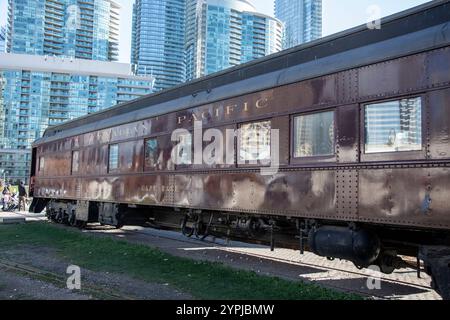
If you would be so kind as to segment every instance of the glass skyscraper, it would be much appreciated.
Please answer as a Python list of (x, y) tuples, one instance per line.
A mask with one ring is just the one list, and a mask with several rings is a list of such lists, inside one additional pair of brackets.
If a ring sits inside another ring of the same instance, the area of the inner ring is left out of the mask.
[(186, 43), (185, 47), (186, 57), (186, 79), (190, 80), (231, 67), (280, 51), (282, 48), (283, 24), (275, 18), (258, 13), (251, 2), (244, 0), (186, 0)]
[(0, 26), (0, 53), (1, 53), (5, 52), (6, 48), (6, 28), (2, 26)]
[(151, 93), (152, 78), (147, 77), (133, 76), (129, 64), (40, 56), (2, 53), (0, 57), (0, 169), (6, 170), (6, 176), (14, 181), (19, 179), (26, 180), (28, 171), (30, 156), (30, 147), (33, 141), (40, 137), (47, 127), (116, 105), (142, 96)]
[(8, 0), (7, 53), (0, 54), (0, 171), (5, 173), (6, 178), (14, 181), (27, 180), (30, 163), (30, 146), (35, 139), (39, 138), (47, 127), (122, 103), (152, 92), (153, 77), (136, 76), (132, 73), (131, 65), (114, 62), (118, 55), (119, 21), (119, 5), (111, 0)]
[(155, 79), (154, 91), (158, 91), (172, 87), (185, 81), (184, 37), (185, 19), (185, 0), (136, 0), (133, 9), (133, 24), (131, 58), (131, 62), (135, 69), (136, 74), (141, 75), (153, 75)]
[(322, 0), (275, 0), (275, 16), (285, 24), (285, 32), (283, 42), (283, 48), (286, 49), (320, 38), (322, 35)]
[(79, 59), (84, 59), (106, 61), (116, 61), (118, 54), (119, 22), (119, 12), (120, 6), (112, 0), (8, 0), (8, 31), (7, 52), (12, 53), (71, 57)]

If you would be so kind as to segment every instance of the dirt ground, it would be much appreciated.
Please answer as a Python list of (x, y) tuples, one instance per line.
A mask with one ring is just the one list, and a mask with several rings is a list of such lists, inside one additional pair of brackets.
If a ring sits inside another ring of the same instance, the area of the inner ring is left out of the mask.
[[(277, 249), (272, 253), (264, 246), (234, 242), (227, 243), (219, 238), (203, 242), (193, 239), (187, 239), (177, 232), (166, 231), (136, 227), (127, 227), (120, 230), (98, 226), (91, 226), (82, 232), (101, 237), (109, 237), (150, 246), (172, 255), (202, 261), (218, 262), (236, 269), (253, 271), (261, 275), (275, 276), (289, 280), (310, 282), (340, 291), (357, 293), (369, 298), (382, 299), (425, 300), (441, 299), (429, 286), (429, 278), (423, 274), (421, 279), (417, 279), (415, 271), (402, 269), (391, 275), (385, 275), (382, 280), (380, 290), (369, 290), (366, 284), (368, 275), (361, 271), (355, 269), (353, 265), (344, 261), (332, 261), (307, 253), (302, 256), (293, 250)], [(144, 299), (153, 300), (194, 299), (191, 295), (164, 283), (150, 283), (131, 278), (125, 274), (115, 274), (82, 269), (82, 288), (92, 286), (108, 292), (106, 299), (114, 298), (123, 299)], [(6, 269), (0, 264), (0, 299), (61, 299), (65, 300), (78, 299), (105, 299), (105, 297), (89, 290), (73, 291), (67, 290), (64, 283), (56, 284)], [(0, 260), (10, 261), (33, 267), (59, 275), (63, 279), (67, 279), (66, 269), (72, 263), (51, 248), (23, 246), (14, 248), (1, 248), (0, 253)]]
[[(68, 290), (63, 283), (53, 283), (32, 274), (25, 274), (19, 271), (0, 266), (0, 300), (75, 300), (108, 299), (125, 299), (148, 300), (176, 300), (181, 299), (185, 300), (192, 299), (190, 295), (182, 292), (166, 284), (150, 283), (131, 278), (123, 274), (101, 273), (81, 268), (81, 290)], [(13, 249), (5, 249), (0, 252), (0, 259), (29, 266), (53, 274), (63, 280), (70, 276), (66, 273), (67, 268), (71, 263), (58, 256), (52, 249), (41, 247), (37, 248), (26, 246)]]

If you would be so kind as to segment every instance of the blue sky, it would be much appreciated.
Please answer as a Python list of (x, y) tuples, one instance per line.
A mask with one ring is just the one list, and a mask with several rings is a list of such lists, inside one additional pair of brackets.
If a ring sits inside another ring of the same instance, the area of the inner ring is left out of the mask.
[[(381, 10), (381, 15), (386, 16), (429, 1), (425, 0), (334, 0), (323, 0), (323, 35), (326, 36), (367, 22), (369, 15), (367, 12), (367, 8), (372, 5), (377, 5)], [(129, 62), (131, 35), (131, 26), (132, 6), (133, 0), (115, 0), (122, 5), (120, 45), (120, 53), (119, 58), (120, 62)], [(251, 0), (255, 5), (259, 11), (273, 16), (273, 0)], [(0, 25), (6, 24), (6, 8), (7, 0), (0, 0)]]

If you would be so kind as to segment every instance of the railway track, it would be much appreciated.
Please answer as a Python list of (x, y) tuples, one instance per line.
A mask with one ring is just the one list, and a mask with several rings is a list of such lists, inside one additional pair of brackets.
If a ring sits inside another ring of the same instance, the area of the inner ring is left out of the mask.
[[(347, 287), (343, 285), (333, 285), (333, 274), (344, 275), (343, 279), (366, 279), (371, 275), (363, 270), (358, 270), (349, 263), (339, 263), (339, 261), (329, 261), (309, 253), (302, 256), (296, 251), (279, 248), (272, 253), (267, 246), (259, 244), (250, 244), (233, 240), (227, 240), (210, 236), (204, 239), (198, 239), (194, 236), (189, 238), (173, 230), (166, 230), (144, 227), (135, 227), (127, 226), (119, 230), (112, 227), (95, 225), (85, 227), (84, 232), (101, 235), (118, 236), (123, 240), (132, 240), (133, 235), (139, 237), (138, 242), (159, 248), (159, 243), (154, 239), (162, 239), (176, 243), (193, 245), (201, 249), (202, 247), (215, 248), (226, 253), (253, 258), (263, 261), (268, 261), (307, 268), (320, 269), (329, 276), (324, 276), (328, 283), (323, 283), (327, 287), (346, 292), (354, 293), (377, 299), (400, 299), (404, 296), (408, 299), (437, 299), (441, 298), (430, 288), (429, 277), (423, 273), (423, 279), (417, 279), (415, 270), (406, 269), (392, 275), (381, 274), (380, 279), (382, 283), (387, 283), (394, 287), (409, 287), (414, 293), (409, 295), (404, 293), (397, 294), (394, 289), (380, 294), (376, 291), (367, 292), (356, 287)], [(286, 275), (276, 269), (276, 273), (268, 273), (268, 275), (279, 276), (293, 280), (301, 280), (312, 283), (317, 283), (317, 279), (311, 279), (299, 272), (296, 276)], [(71, 227), (59, 224), (54, 224), (58, 227), (72, 229)], [(282, 257), (279, 252), (290, 252)], [(174, 248), (180, 248), (175, 244), (169, 244)], [(422, 295), (417, 293), (421, 291)], [(322, 278), (318, 280), (322, 282)]]
[[(59, 274), (38, 268), (7, 260), (0, 259), (0, 268), (14, 272), (14, 273), (23, 274), (35, 279), (42, 280), (46, 282), (52, 283), (58, 286), (65, 288), (67, 279), (66, 277)], [(110, 300), (135, 300), (135, 298), (122, 294), (100, 286), (94, 285), (91, 283), (87, 283), (83, 281), (81, 292), (88, 294), (92, 296), (97, 299)]]
[[(165, 231), (151, 228), (135, 229), (132, 227), (126, 227), (119, 232), (122, 232), (147, 237), (159, 238), (177, 242), (179, 243), (196, 245), (200, 247), (205, 245), (217, 248), (226, 252), (251, 257), (262, 260), (294, 265), (301, 267), (319, 268), (326, 272), (333, 272), (344, 273), (350, 278), (366, 278), (371, 275), (362, 270), (346, 266), (345, 268), (339, 267), (335, 262), (327, 261), (326, 265), (314, 263), (299, 257), (309, 257), (308, 252), (305, 256), (301, 256), (298, 252), (294, 253), (288, 258), (277, 256), (276, 252), (280, 250), (288, 250), (286, 249), (276, 249), (274, 253), (270, 252), (269, 247), (258, 244), (258, 250), (264, 251), (264, 255), (251, 249), (255, 247), (249, 244), (235, 241), (230, 241), (219, 238), (209, 237), (203, 240), (192, 237), (188, 238), (172, 231)], [(424, 284), (429, 280), (427, 275), (423, 273), (423, 277), (422, 281), (409, 281), (405, 279), (396, 279), (394, 275), (389, 275), (381, 274), (380, 281), (400, 286), (407, 286), (428, 292), (434, 292), (429, 285)], [(361, 290), (346, 288), (327, 284), (328, 287), (342, 291), (350, 292), (381, 299), (394, 299), (398, 298), (393, 291), (391, 298), (385, 294), (377, 294), (375, 291), (370, 294)], [(85, 229), (89, 232), (105, 234), (114, 234), (118, 230), (105, 227), (100, 228), (96, 226)], [(417, 271), (406, 269), (411, 273), (410, 280), (414, 277)], [(309, 280), (301, 276), (302, 280), (314, 283), (314, 280)], [(323, 259), (315, 256), (315, 259)], [(295, 280), (299, 280), (298, 276)], [(435, 298), (439, 298), (436, 294)]]

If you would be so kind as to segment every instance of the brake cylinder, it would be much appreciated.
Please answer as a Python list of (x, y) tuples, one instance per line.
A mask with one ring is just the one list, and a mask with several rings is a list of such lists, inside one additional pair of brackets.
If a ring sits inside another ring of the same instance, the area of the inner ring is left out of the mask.
[(323, 226), (310, 231), (308, 239), (308, 242), (310, 250), (319, 256), (336, 258), (351, 261), (356, 265), (362, 267), (367, 267), (373, 264), (377, 259), (380, 253), (380, 241), (376, 234), (366, 230), (362, 229), (353, 230), (347, 227), (329, 226)]

